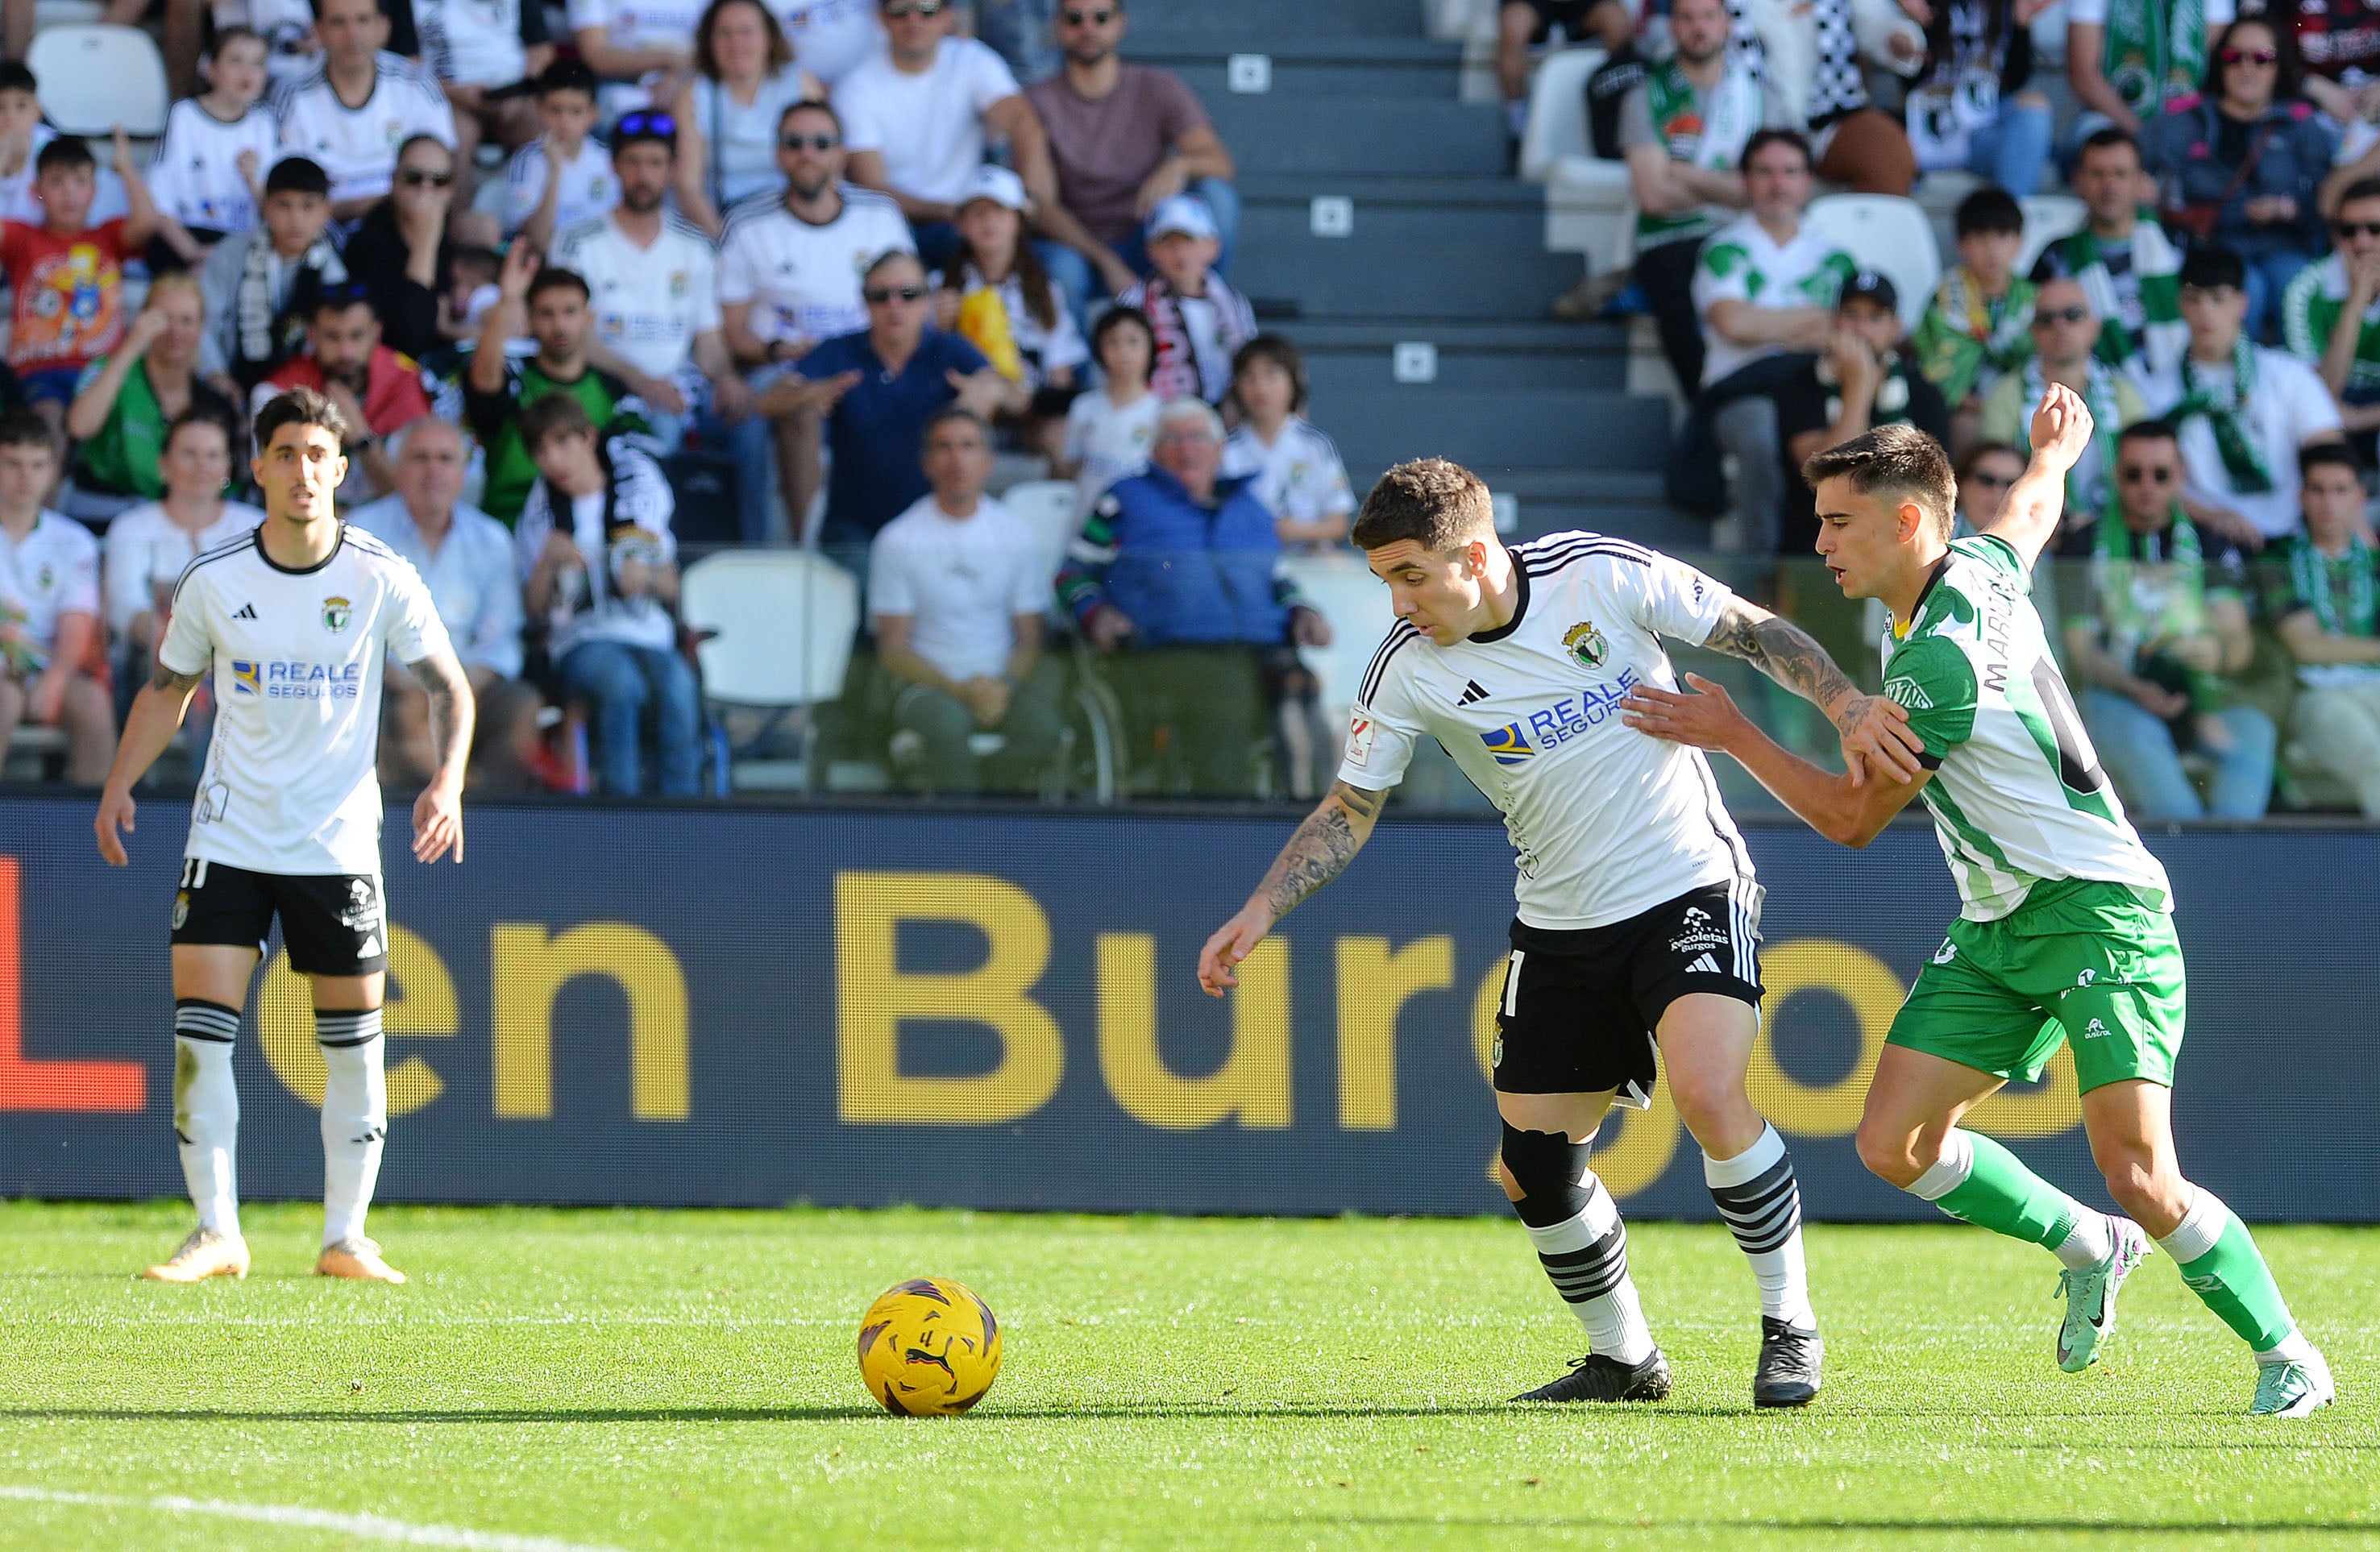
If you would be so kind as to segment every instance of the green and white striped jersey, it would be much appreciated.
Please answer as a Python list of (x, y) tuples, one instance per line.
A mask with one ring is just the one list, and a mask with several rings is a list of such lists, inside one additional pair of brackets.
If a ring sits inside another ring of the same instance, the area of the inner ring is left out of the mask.
[(2037, 881), (2075, 878), (2127, 884), (2155, 909), (2170, 910), (2169, 884), (2162, 867), (2142, 843), (2096, 757), (2027, 594), (2030, 581), (2012, 546), (1988, 535), (1954, 540), (1920, 598), (1905, 637), (1888, 629), (1883, 643), (1885, 693), (1908, 710), (1934, 777), (1922, 793), (1962, 898), (1962, 916), (1974, 921), (1995, 920), (2017, 911)]

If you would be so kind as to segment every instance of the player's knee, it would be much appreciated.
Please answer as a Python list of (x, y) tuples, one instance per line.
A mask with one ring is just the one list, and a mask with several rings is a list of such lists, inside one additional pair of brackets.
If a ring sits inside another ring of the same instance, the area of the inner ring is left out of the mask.
[(1916, 1182), (1932, 1164), (1938, 1150), (1938, 1138), (1928, 1147), (1924, 1134), (1871, 1118), (1864, 1118), (1854, 1140), (1861, 1161), (1871, 1172), (1903, 1190)]
[(1694, 1069), (1672, 1065), (1668, 1073), (1670, 1096), (1682, 1122), (1697, 1141), (1706, 1144), (1715, 1137), (1731, 1136), (1756, 1119), (1740, 1074), (1730, 1071)]
[(1508, 1123), (1503, 1124), (1500, 1169), (1522, 1222), (1534, 1228), (1563, 1223), (1584, 1212), (1591, 1192), (1581, 1183), (1588, 1178), (1587, 1158), (1591, 1142), (1572, 1143), (1561, 1132), (1522, 1131)]

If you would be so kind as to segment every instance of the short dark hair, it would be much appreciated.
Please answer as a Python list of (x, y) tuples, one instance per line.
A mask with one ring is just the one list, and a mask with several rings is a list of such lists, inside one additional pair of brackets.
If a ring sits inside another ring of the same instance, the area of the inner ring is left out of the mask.
[(1809, 142), (1802, 133), (1789, 128), (1773, 127), (1757, 130), (1749, 138), (1737, 160), (1739, 167), (1748, 167), (1755, 156), (1770, 146), (1780, 144), (1791, 146), (1800, 154), (1806, 169), (1814, 165), (1814, 157)]
[(2246, 270), (2244, 261), (2237, 251), (2219, 244), (2204, 244), (2190, 248), (2180, 266), (2178, 283), (2180, 286), (2210, 289), (2219, 287), (2245, 289)]
[(2118, 436), (2118, 446), (2139, 441), (2154, 441), (2179, 442), (2177, 428), (2169, 421), (2160, 418), (2149, 418), (2135, 421), (2121, 428)]
[(221, 27), (215, 30), (212, 43), (206, 54), (210, 59), (219, 56), (224, 48), (232, 43), (244, 40), (252, 40), (264, 46), (270, 54), (270, 43), (257, 28), (242, 23)]
[(1971, 193), (1957, 207), (1954, 218), (1955, 236), (1960, 238), (1977, 234), (2022, 234), (2024, 223), (2023, 212), (2017, 200), (2004, 189), (1997, 187), (1986, 187)]
[(519, 411), (518, 427), (521, 445), (532, 456), (548, 442), (556, 438), (579, 434), (593, 435), (597, 429), (585, 406), (574, 395), (566, 392), (550, 392), (531, 401)]
[(1857, 492), (1914, 500), (1946, 540), (1951, 531), (1956, 511), (1956, 479), (1947, 453), (1933, 437), (1906, 424), (1888, 424), (1813, 455), (1803, 464), (1803, 479), (1815, 491), (1826, 479), (1847, 477)]
[(17, 91), (38, 95), (38, 82), (28, 66), (18, 60), (0, 61), (0, 91)]
[(184, 430), (193, 426), (212, 428), (224, 434), (227, 450), (236, 445), (237, 438), (235, 429), (223, 414), (194, 404), (174, 418), (168, 425), (162, 446), (169, 451), (176, 438)]
[(2358, 200), (2380, 198), (2380, 177), (2365, 177), (2355, 181), (2345, 188), (2338, 196), (2336, 208), (2343, 212), (2346, 205)]
[(938, 407), (928, 416), (922, 426), (919, 443), (921, 453), (929, 447), (934, 434), (939, 428), (953, 421), (963, 421), (976, 428), (989, 451), (992, 445), (992, 433), (990, 426), (983, 417), (973, 410), (955, 403), (950, 403)]
[(79, 136), (61, 136), (43, 145), (35, 157), (36, 176), (53, 170), (96, 170), (96, 160), (86, 142)]
[(573, 91), (582, 92), (591, 100), (596, 97), (598, 90), (597, 79), (590, 67), (575, 55), (552, 59), (537, 77), (534, 85), (534, 95), (540, 99), (559, 91)]
[(777, 124), (778, 133), (782, 136), (785, 123), (795, 114), (806, 112), (817, 113), (825, 116), (834, 125), (839, 138), (844, 129), (839, 114), (830, 102), (818, 99), (802, 99), (788, 104), (781, 113)]
[(37, 445), (55, 454), (56, 434), (39, 414), (28, 408), (16, 408), (0, 414), (0, 447), (18, 445)]
[(286, 391), (268, 402), (256, 415), (253, 426), (254, 443), (260, 454), (271, 445), (278, 430), (285, 426), (315, 427), (328, 431), (344, 445), (354, 430), (337, 406), (327, 395), (314, 389), (301, 387)]
[(2323, 441), (2302, 446), (2298, 455), (2301, 481), (2320, 467), (2334, 466), (2345, 467), (2362, 483), (2362, 470), (2350, 445), (2341, 441)]
[(306, 314), (309, 319), (319, 319), (324, 312), (344, 313), (358, 306), (369, 308), (376, 320), (380, 317), (377, 303), (368, 285), (351, 281), (322, 286), (315, 294)]
[(427, 132), (419, 132), (406, 138), (397, 148), (397, 161), (401, 163), (406, 154), (418, 144), (426, 143), (435, 146), (446, 155), (451, 165), (455, 159), (454, 149), (436, 135)]
[(1154, 328), (1148, 315), (1137, 308), (1117, 306), (1110, 309), (1099, 318), (1091, 332), (1089, 344), (1094, 362), (1101, 361), (1101, 355), (1107, 336), (1118, 328), (1135, 327), (1141, 329), (1154, 346)]
[(2092, 152), (2121, 147), (2130, 150), (2137, 161), (2141, 153), (2137, 139), (2128, 131), (2110, 126), (2095, 131), (2084, 139), (2080, 148), (2078, 158)]
[(275, 193), (289, 192), (328, 199), (331, 184), (328, 173), (317, 163), (305, 157), (286, 157), (275, 163), (267, 173), (263, 189), (268, 198)]
[(591, 290), (582, 275), (569, 269), (550, 265), (540, 267), (529, 282), (524, 300), (526, 304), (533, 307), (539, 297), (548, 291), (558, 289), (575, 290), (582, 300), (591, 299)]
[(1477, 540), (1494, 540), (1494, 509), (1489, 490), (1475, 473), (1448, 459), (1432, 457), (1401, 463), (1383, 474), (1364, 501), (1350, 534), (1356, 546), (1369, 552), (1401, 540), (1412, 540), (1431, 552), (1449, 552)]
[(1254, 362), (1268, 361), (1281, 369), (1292, 380), (1292, 413), (1302, 412), (1306, 405), (1309, 390), (1308, 378), (1301, 353), (1293, 343), (1285, 337), (1275, 333), (1260, 333), (1248, 340), (1232, 356), (1231, 368), (1233, 382)]
[(1955, 467), (1955, 477), (1961, 484), (1986, 456), (2004, 455), (2017, 459), (2021, 464), (2025, 462), (2024, 455), (2016, 447), (2007, 443), (1994, 441), (1980, 443), (1971, 447), (1964, 455), (1958, 459)]

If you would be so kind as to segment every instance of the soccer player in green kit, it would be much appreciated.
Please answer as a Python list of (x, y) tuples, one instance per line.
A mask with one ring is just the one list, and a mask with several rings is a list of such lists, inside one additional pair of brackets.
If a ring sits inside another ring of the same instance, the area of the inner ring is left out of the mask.
[[(1791, 755), (1753, 726), (1718, 685), (1689, 675), (1696, 694), (1639, 686), (1622, 709), (1631, 726), (1732, 757), (1822, 835), (1863, 847), (1912, 798), (1925, 802), (1961, 895), (1962, 912), (1896, 1017), (1869, 1092), (1857, 1146), (1871, 1170), (1958, 1219), (2049, 1248), (2065, 1265), (2059, 1366), (2073, 1373), (2090, 1366), (2112, 1328), (2119, 1284), (2158, 1244), (2177, 1260), (2186, 1284), (2252, 1349), (2259, 1368), (2252, 1413), (2303, 1418), (2335, 1398), (2327, 1364), (2297, 1327), (2249, 1231), (2220, 1200), (2180, 1173), (2170, 1126), (2169, 1090), (2183, 1029), (2185, 979), (2167, 875), (2135, 833), (2087, 737), (2027, 595), (2032, 566), (2060, 518), (2064, 474), (2091, 446), (2092, 417), (2071, 390), (2052, 384), (2032, 421), (2033, 460), (1989, 530), (1953, 541), (1954, 478), (1940, 445), (1907, 426), (1880, 427), (1807, 461), (1822, 527), (1816, 549), (1848, 598), (1877, 598), (1891, 609), (1884, 687), (1925, 742), (1921, 776), (1905, 783), (1884, 774), (1858, 785)], [(2124, 1218), (2098, 1214), (2043, 1180), (1994, 1139), (1957, 1127), (1961, 1115), (2010, 1080), (2036, 1078), (2062, 1039), (2071, 1047), (2092, 1152)]]

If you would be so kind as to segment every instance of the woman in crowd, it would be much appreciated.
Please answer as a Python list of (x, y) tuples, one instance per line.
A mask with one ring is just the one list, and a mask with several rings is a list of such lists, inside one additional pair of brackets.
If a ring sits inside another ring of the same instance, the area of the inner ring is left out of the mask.
[(1014, 423), (1020, 443), (1032, 452), (1054, 455), (1062, 442), (1066, 410), (1076, 387), (1076, 371), (1089, 361), (1089, 352), (1057, 287), (1024, 232), (1025, 188), (1017, 174), (989, 164), (978, 169), (955, 214), (960, 241), (947, 269), (929, 277), (936, 295), (938, 326), (967, 337), (996, 367), (1035, 396), (1032, 408)]
[(169, 426), (193, 408), (213, 417), (225, 427), (244, 424), (233, 402), (197, 375), (206, 311), (198, 280), (187, 271), (157, 277), (117, 350), (87, 367), (65, 419), (66, 433), (79, 445), (67, 488), (59, 498), (67, 513), (96, 527), (145, 499), (152, 501), (166, 493), (162, 466)]
[(2143, 167), (2164, 183), (2166, 225), (2232, 249), (2247, 261), (2248, 332), (2257, 337), (2289, 280), (2325, 247), (2326, 235), (2316, 195), (2337, 151), (2335, 125), (2300, 95), (2301, 73), (2291, 35), (2259, 16), (2242, 17), (2226, 28), (2209, 62), (2204, 91), (2144, 127), (2141, 147)]
[(368, 287), (387, 346), (419, 359), (474, 333), (470, 321), (455, 316), (449, 304), (459, 261), (475, 248), (492, 248), (497, 235), (493, 219), (480, 212), (455, 210), (455, 161), (453, 152), (432, 136), (420, 134), (405, 140), (399, 151), (390, 196), (369, 211), (343, 252), (351, 275)]
[(752, 195), (782, 188), (784, 179), (777, 159), (777, 129), (784, 110), (797, 101), (824, 101), (825, 87), (795, 62), (794, 51), (774, 13), (759, 0), (712, 0), (696, 26), (693, 60), (696, 72), (677, 93), (672, 109), (677, 135), (678, 201), (681, 212), (716, 237), (729, 206)]
[(2022, 199), (2039, 191), (2053, 145), (2052, 106), (2041, 91), (2025, 89), (2034, 66), (2029, 23), (2049, 0), (1950, 0), (1934, 9), (1925, 30), (1927, 58), (1925, 73), (1912, 86), (1905, 103), (1906, 128), (1921, 171), (1969, 170)]

